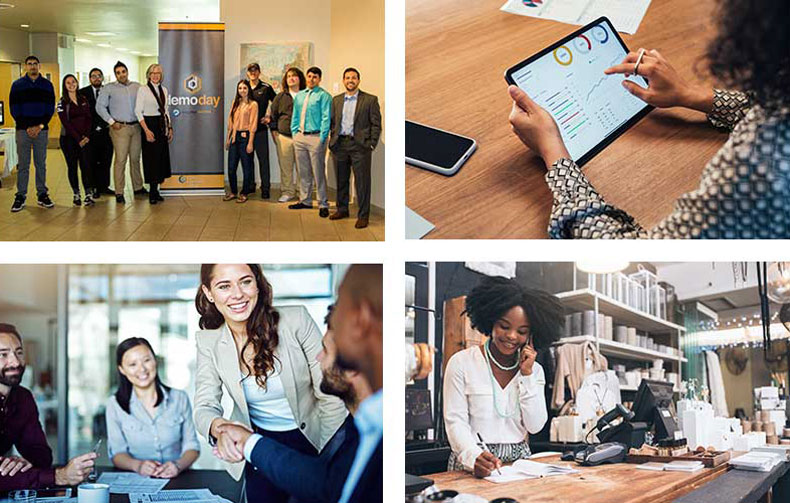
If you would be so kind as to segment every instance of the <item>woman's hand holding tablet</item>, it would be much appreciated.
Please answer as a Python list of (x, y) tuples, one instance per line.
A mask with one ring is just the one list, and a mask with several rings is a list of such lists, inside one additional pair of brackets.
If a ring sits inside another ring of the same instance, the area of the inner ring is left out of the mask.
[(565, 157), (570, 158), (555, 120), (547, 111), (538, 105), (519, 87), (511, 85), (508, 90), (513, 101), (513, 105), (509, 120), (513, 131), (525, 145), (540, 156), (546, 164), (547, 169), (551, 169), (552, 163), (558, 159)]

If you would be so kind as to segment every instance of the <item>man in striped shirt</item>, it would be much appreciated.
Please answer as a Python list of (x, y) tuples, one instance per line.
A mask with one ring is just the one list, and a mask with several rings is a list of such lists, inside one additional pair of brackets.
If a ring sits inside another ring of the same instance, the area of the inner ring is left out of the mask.
[(39, 206), (51, 209), (54, 205), (49, 197), (46, 185), (46, 162), (48, 135), (48, 124), (54, 113), (55, 105), (55, 93), (52, 83), (40, 75), (40, 62), (36, 56), (30, 55), (25, 60), (26, 74), (12, 84), (9, 99), (10, 111), (16, 125), (16, 144), (18, 155), (17, 193), (11, 211), (17, 212), (24, 208), (28, 190), (31, 156), (31, 149), (36, 170), (35, 180)]

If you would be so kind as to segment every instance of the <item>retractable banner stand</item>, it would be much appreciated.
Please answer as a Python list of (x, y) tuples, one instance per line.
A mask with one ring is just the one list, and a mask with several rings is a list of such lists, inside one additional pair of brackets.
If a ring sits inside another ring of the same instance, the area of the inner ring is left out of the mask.
[(169, 192), (203, 194), (207, 191), (221, 191), (224, 187), (224, 123), (222, 98), (224, 94), (224, 33), (225, 27), (223, 23), (159, 23), (159, 61), (163, 69), (165, 84), (169, 91), (168, 103), (174, 131), (174, 138), (170, 146), (172, 176), (160, 186)]

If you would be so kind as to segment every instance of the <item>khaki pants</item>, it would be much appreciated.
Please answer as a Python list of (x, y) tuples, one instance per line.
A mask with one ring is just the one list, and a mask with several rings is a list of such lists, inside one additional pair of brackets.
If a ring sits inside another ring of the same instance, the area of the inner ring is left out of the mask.
[(125, 168), (128, 158), (130, 166), (130, 174), (133, 187), (135, 191), (139, 190), (143, 188), (143, 180), (141, 170), (141, 128), (139, 124), (127, 125), (123, 124), (120, 129), (116, 130), (110, 126), (110, 135), (113, 143), (115, 159), (113, 171), (114, 179), (114, 188), (116, 195), (122, 195), (125, 188)]
[(326, 141), (322, 142), (319, 135), (305, 135), (297, 132), (293, 139), (296, 160), (298, 168), (300, 181), (300, 203), (312, 206), (313, 176), (315, 178), (319, 208), (329, 208), (326, 189), (327, 180), (325, 171)]
[(296, 181), (293, 175), (294, 167), (296, 162), (293, 142), (293, 138), (278, 133), (273, 136), (277, 150), (281, 179), (281, 192), (283, 196), (296, 197)]

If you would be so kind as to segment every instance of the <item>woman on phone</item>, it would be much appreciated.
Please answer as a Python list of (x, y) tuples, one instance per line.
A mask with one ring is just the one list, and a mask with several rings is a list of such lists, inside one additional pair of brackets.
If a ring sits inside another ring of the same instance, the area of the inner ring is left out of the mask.
[[(247, 194), (255, 193), (254, 166), (253, 154), (255, 134), (257, 130), (258, 118), (258, 103), (250, 99), (251, 90), (249, 82), (242, 79), (237, 85), (237, 92), (228, 119), (228, 132), (225, 147), (228, 152), (228, 175), (230, 187), (230, 193), (226, 193), (223, 197), (223, 202), (237, 199), (237, 203), (243, 203), (247, 201)], [(242, 165), (243, 182), (241, 193), (238, 193), (237, 170), (239, 159)]]
[(162, 67), (158, 64), (151, 64), (146, 71), (147, 85), (138, 87), (135, 112), (142, 129), (142, 157), (145, 182), (149, 184), (149, 203), (153, 205), (165, 201), (158, 190), (158, 186), (171, 175), (169, 143), (173, 138), (173, 132), (167, 104), (169, 96), (168, 90), (162, 85), (164, 77)]
[(158, 375), (156, 357), (150, 344), (146, 339), (134, 337), (124, 340), (118, 347), (116, 353), (119, 387), (115, 394), (109, 398), (106, 411), (108, 454), (116, 468), (137, 472), (141, 475), (162, 478), (173, 478), (188, 468), (197, 460), (200, 450), (188, 397), (184, 391), (173, 389), (163, 384)]
[[(240, 423), (258, 434), (271, 438), (304, 454), (317, 455), (345, 420), (347, 410), (341, 401), (320, 391), (322, 373), (316, 357), (322, 349), (322, 334), (304, 306), (274, 308), (272, 288), (258, 264), (203, 264), (201, 268), (201, 284), (195, 300), (202, 330), (197, 333), (197, 353), (195, 419), (199, 433), (206, 437), (220, 458), (231, 463), (243, 462), (244, 456), (227, 433), (221, 432), (221, 425), (230, 422)], [(249, 503), (287, 503), (290, 496), (276, 487), (260, 472), (248, 464), (230, 464), (227, 469), (237, 481), (245, 473), (247, 498)], [(225, 388), (233, 401), (233, 408), (229, 420), (223, 418), (222, 397)]]
[(464, 470), (473, 472), (477, 477), (485, 477), (505, 463), (530, 456), (527, 433), (537, 433), (542, 429), (548, 418), (544, 391), (545, 377), (543, 367), (536, 362), (537, 350), (547, 348), (559, 335), (564, 308), (553, 295), (543, 291), (524, 288), (514, 280), (497, 277), (485, 277), (466, 298), (466, 312), (473, 328), (488, 336), (485, 343), (455, 353), (448, 362), (444, 380), (444, 419), (452, 452), (448, 461), (448, 470)]
[(82, 183), (85, 194), (84, 200), (85, 206), (92, 206), (94, 202), (91, 196), (94, 186), (92, 168), (91, 148), (89, 144), (93, 117), (90, 103), (86, 97), (78, 93), (79, 85), (75, 75), (69, 74), (63, 78), (61, 98), (57, 107), (58, 115), (63, 126), (59, 141), (67, 166), (69, 183), (73, 192), (73, 204), (79, 207), (82, 203), (79, 184), (78, 165), (82, 176)]

